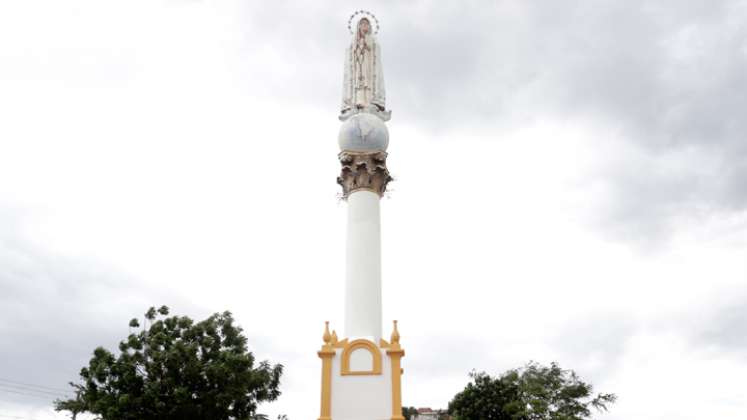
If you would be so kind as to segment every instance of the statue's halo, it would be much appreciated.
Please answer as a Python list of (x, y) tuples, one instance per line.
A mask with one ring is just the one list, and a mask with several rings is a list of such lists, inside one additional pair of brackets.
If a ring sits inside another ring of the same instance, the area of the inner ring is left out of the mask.
[[(379, 24), (378, 20), (374, 14), (368, 11), (364, 10), (360, 10), (353, 12), (350, 17), (348, 23), (348, 28), (351, 35), (355, 35), (352, 27), (356, 27), (361, 18), (367, 17), (375, 22), (375, 29), (373, 33), (374, 35), (378, 34), (379, 28)], [(355, 19), (355, 25), (352, 24)]]

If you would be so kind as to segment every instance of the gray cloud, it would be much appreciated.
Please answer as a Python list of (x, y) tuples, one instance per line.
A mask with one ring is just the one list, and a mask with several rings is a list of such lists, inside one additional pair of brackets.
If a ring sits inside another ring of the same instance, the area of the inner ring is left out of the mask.
[[(423, 336), (417, 336), (410, 337), (413, 344), (407, 351), (418, 356), (408, 360), (408, 372), (411, 372), (413, 377), (425, 377), (436, 378), (456, 376), (466, 378), (468, 373), (473, 370), (499, 369), (497, 359), (487, 341), (468, 337), (440, 337), (435, 335)], [(444, 355), (460, 355), (449, 360), (445, 364)], [(437, 352), (431, 349), (440, 349)]]
[[(534, 3), (514, 7), (512, 18), (507, 18), (508, 7), (476, 7), (430, 14), (426, 20), (430, 25), (412, 25), (410, 30), (398, 31), (401, 37), (393, 49), (398, 65), (391, 66), (394, 80), (407, 82), (394, 92), (411, 92), (402, 108), (419, 110), (435, 119), (428, 124), (448, 125), (452, 121), (497, 126), (523, 124), (528, 118), (559, 117), (600, 123), (622, 136), (630, 151), (616, 159), (614, 164), (587, 175), (595, 182), (603, 180), (608, 190), (601, 212), (593, 217), (607, 233), (636, 239), (665, 237), (675, 227), (671, 222), (674, 218), (743, 210), (747, 200), (747, 120), (742, 116), (747, 106), (747, 28), (737, 23), (747, 18), (744, 2), (660, 2), (654, 7), (642, 2), (607, 2), (592, 4), (572, 2)], [(424, 27), (431, 30), (420, 37), (413, 33)], [(402, 51), (404, 44), (413, 48)]]
[[(495, 133), (546, 118), (592, 123), (603, 128), (599, 135), (600, 151), (608, 150), (614, 159), (599, 155), (599, 165), (585, 174), (589, 184), (603, 185), (605, 193), (596, 197), (589, 186), (589, 200), (597, 202), (587, 219), (612, 237), (655, 242), (665, 240), (678, 227), (674, 220), (700, 221), (707, 215), (742, 211), (747, 203), (747, 118), (742, 117), (747, 106), (747, 35), (745, 3), (738, 0), (715, 2), (704, 1), (608, 2), (467, 2), (435, 6), (427, 2), (388, 2), (375, 8), (382, 21), (381, 34), (390, 104), (398, 121), (414, 124), (426, 134), (454, 135), (465, 128), (483, 127)], [(267, 79), (275, 97), (298, 103), (310, 102), (333, 111), (338, 99), (342, 49), (348, 39), (344, 22), (348, 5), (342, 1), (304, 10), (286, 1), (277, 5), (252, 6), (245, 11), (246, 40), (249, 52), (262, 45), (274, 48), (297, 71), (292, 79)], [(248, 67), (263, 67), (249, 53)], [(620, 136), (622, 145), (610, 140)]]
[(724, 351), (741, 358), (747, 359), (747, 296), (742, 295), (740, 290), (735, 296), (725, 303), (703, 311), (698, 320), (694, 320), (688, 332), (694, 345), (698, 347), (714, 347), (720, 351)]
[[(587, 381), (594, 384), (604, 382), (616, 375), (618, 367), (624, 363), (624, 358), (627, 342), (635, 334), (643, 328), (621, 314), (593, 313), (580, 318), (573, 320), (550, 338), (549, 342), (556, 361), (560, 362), (561, 367), (574, 369)], [(551, 361), (542, 361), (548, 363)]]
[[(0, 314), (0, 355), (0, 370), (2, 379), (61, 389), (69, 389), (67, 382), (77, 381), (79, 369), (87, 364), (95, 347), (102, 345), (112, 350), (116, 350), (116, 344), (128, 334), (128, 320), (141, 315), (150, 305), (173, 304), (176, 310), (188, 310), (194, 314), (195, 308), (172, 294), (167, 298), (163, 292), (155, 290), (111, 268), (94, 261), (66, 258), (40, 248), (27, 240), (20, 228), (26, 222), (19, 212), (0, 206)], [(36, 407), (48, 406), (55, 397), (41, 398), (9, 392), (0, 392), (0, 401), (13, 401)], [(22, 389), (3, 386), (7, 389), (28, 393)]]

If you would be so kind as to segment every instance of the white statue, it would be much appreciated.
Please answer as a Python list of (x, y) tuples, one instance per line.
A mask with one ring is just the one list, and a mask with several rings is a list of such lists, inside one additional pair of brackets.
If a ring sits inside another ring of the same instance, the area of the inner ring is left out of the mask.
[(347, 49), (345, 62), (341, 120), (345, 120), (351, 116), (360, 112), (368, 112), (374, 114), (387, 121), (391, 112), (385, 111), (385, 89), (380, 47), (377, 41), (369, 17), (376, 19), (373, 15), (364, 11), (359, 11), (351, 16), (351, 21), (359, 14), (364, 15), (357, 22), (351, 43)]

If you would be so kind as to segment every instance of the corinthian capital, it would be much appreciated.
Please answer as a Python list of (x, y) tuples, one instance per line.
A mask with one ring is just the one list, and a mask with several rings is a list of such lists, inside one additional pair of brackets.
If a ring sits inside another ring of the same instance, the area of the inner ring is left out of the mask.
[(346, 198), (352, 193), (359, 190), (366, 190), (374, 192), (381, 197), (386, 190), (386, 186), (392, 179), (386, 166), (386, 161), (387, 153), (382, 151), (368, 152), (364, 152), (342, 151), (338, 156), (342, 166), (340, 175), (336, 181), (343, 187), (343, 197)]

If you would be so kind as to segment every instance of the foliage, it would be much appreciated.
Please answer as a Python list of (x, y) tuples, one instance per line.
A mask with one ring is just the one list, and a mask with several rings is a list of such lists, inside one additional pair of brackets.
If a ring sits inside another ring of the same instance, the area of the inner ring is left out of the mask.
[(406, 420), (410, 420), (419, 413), (415, 407), (407, 407), (403, 406), (402, 409), (402, 414), (405, 419)]
[[(74, 420), (79, 413), (90, 413), (102, 420), (195, 420), (201, 419), (222, 420), (249, 420), (254, 417), (258, 403), (275, 400), (280, 394), (279, 385), (283, 365), (271, 365), (266, 361), (256, 363), (253, 354), (247, 350), (247, 340), (229, 312), (217, 313), (198, 323), (187, 317), (168, 316), (169, 309), (163, 306), (157, 310), (151, 307), (145, 315), (149, 328), (131, 334), (119, 344), (120, 355), (116, 356), (102, 347), (96, 348), (88, 366), (80, 370), (81, 384), (71, 383), (75, 390), (75, 398), (55, 401), (55, 410), (70, 412)], [(130, 328), (140, 328), (138, 319), (130, 321)]]
[(562, 369), (554, 362), (548, 368), (531, 361), (521, 369), (510, 370), (495, 378), (483, 372), (471, 372), (472, 381), (449, 403), (449, 412), (458, 420), (581, 420), (590, 419), (592, 407), (597, 410), (606, 410), (616, 399), (615, 394), (592, 394), (592, 385), (581, 381), (574, 371)]
[(454, 415), (457, 420), (503, 420), (524, 419), (519, 416), (522, 406), (517, 378), (519, 374), (515, 371), (510, 371), (499, 377), (494, 378), (483, 372), (473, 372), (469, 374), (473, 381), (468, 383), (464, 390), (457, 394), (449, 404), (448, 408), (449, 414)]

